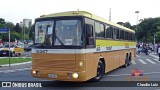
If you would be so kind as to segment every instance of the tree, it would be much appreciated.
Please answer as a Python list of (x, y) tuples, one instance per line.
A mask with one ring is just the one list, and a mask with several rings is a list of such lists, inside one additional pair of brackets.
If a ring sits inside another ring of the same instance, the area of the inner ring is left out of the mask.
[(9, 28), (10, 28), (11, 32), (14, 30), (15, 25), (11, 22), (6, 22), (6, 27)]
[(117, 22), (117, 24), (124, 26), (124, 23), (122, 22)]
[(34, 38), (34, 24), (33, 26), (32, 24), (31, 29), (29, 33), (29, 38), (33, 40)]
[(125, 22), (117, 22), (117, 24), (121, 25), (128, 28), (131, 28), (131, 24), (128, 22), (123, 23)]
[(20, 27), (19, 23), (16, 23), (16, 26), (14, 28), (15, 31), (19, 33), (22, 33), (22, 27)]
[(131, 24), (129, 22), (125, 22), (124, 25), (125, 27), (130, 28), (131, 28)]
[(2, 18), (0, 18), (0, 27), (5, 27), (5, 23), (6, 23), (4, 19)]
[[(137, 39), (138, 41), (149, 42), (153, 42), (153, 37), (155, 33), (157, 33), (159, 35), (157, 32), (159, 32), (160, 30), (159, 31), (158, 26), (160, 26), (160, 18), (146, 18), (144, 19), (138, 24), (137, 29), (139, 30), (136, 31)], [(157, 40), (160, 39), (159, 37), (158, 39), (155, 40)]]

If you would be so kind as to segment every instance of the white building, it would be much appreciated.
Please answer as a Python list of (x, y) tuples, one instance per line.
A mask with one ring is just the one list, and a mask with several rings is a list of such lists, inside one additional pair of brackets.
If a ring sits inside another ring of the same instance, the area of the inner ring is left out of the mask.
[(20, 22), (19, 25), (21, 27), (23, 27), (23, 22)]
[(32, 20), (30, 19), (23, 19), (23, 26), (27, 28), (30, 28), (32, 24)]

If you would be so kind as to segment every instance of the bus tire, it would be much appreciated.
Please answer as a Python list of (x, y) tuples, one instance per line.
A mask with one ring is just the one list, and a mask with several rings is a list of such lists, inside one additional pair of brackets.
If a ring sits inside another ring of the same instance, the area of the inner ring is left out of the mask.
[(128, 60), (128, 65), (129, 67), (132, 63), (131, 62), (132, 58), (131, 57), (131, 53)]
[(105, 69), (103, 62), (101, 60), (98, 62), (97, 73), (96, 78), (95, 76), (92, 80), (96, 82), (101, 80), (104, 74), (104, 69), (105, 71), (104, 67)]
[(126, 55), (125, 60), (125, 64), (123, 66), (125, 69), (127, 67), (129, 62), (128, 55)]

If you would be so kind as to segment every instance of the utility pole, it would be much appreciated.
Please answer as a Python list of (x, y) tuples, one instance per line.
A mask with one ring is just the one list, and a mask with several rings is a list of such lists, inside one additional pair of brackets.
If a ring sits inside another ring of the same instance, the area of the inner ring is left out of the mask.
[(138, 15), (140, 11), (135, 11), (136, 14), (137, 12), (137, 19), (136, 23), (138, 26), (138, 20), (139, 22), (138, 17)]
[(10, 46), (11, 48), (10, 41), (10, 29), (9, 27), (9, 69), (11, 69), (11, 65), (10, 64), (11, 64), (10, 57), (11, 51)]
[(155, 40), (156, 34), (154, 32), (154, 46), (155, 44)]
[(109, 16), (109, 21), (111, 21), (111, 9), (110, 7)]
[(25, 26), (23, 26), (24, 34), (24, 41), (25, 39)]

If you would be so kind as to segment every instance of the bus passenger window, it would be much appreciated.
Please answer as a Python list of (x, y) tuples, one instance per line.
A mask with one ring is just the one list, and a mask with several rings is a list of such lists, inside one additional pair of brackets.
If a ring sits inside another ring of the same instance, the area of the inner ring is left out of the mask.
[(86, 45), (94, 45), (94, 41), (93, 30), (93, 26), (89, 24), (86, 24)]

